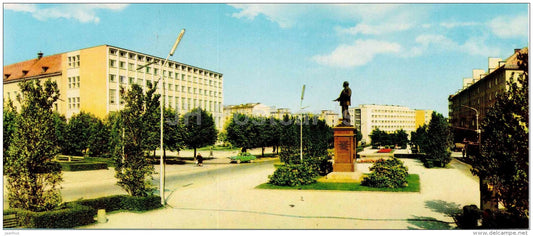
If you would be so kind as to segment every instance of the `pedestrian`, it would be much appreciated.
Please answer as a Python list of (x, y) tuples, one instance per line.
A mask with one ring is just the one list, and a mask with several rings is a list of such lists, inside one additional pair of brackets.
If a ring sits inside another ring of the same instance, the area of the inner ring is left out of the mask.
[(197, 161), (197, 165), (201, 167), (202, 165), (203, 167), (203, 158), (201, 154), (199, 152), (196, 157)]

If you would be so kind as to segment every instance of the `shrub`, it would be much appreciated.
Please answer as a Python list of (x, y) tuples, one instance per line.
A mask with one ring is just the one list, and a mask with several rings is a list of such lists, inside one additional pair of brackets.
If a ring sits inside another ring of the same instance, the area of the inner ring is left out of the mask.
[(269, 183), (280, 186), (297, 186), (310, 184), (316, 182), (317, 173), (315, 169), (310, 165), (305, 163), (303, 164), (286, 164), (282, 166), (275, 170), (274, 174), (269, 176)]
[(61, 167), (63, 171), (81, 171), (92, 170), (107, 169), (107, 163), (99, 162), (94, 163), (80, 162), (60, 162)]
[(94, 218), (93, 209), (90, 207), (77, 204), (69, 204), (54, 210), (39, 212), (33, 212), (28, 210), (18, 209), (10, 209), (4, 211), (4, 215), (9, 214), (17, 214), (17, 222), (20, 227), (29, 228), (71, 228), (89, 224), (94, 222)]
[(376, 161), (374, 165), (370, 169), (371, 173), (362, 180), (362, 185), (373, 187), (384, 188), (398, 188), (407, 186), (407, 178), (408, 174), (407, 169), (403, 164), (403, 162), (395, 158), (385, 160), (381, 159)]
[(478, 220), (481, 219), (482, 213), (482, 211), (475, 205), (469, 205), (463, 207), (463, 211), (454, 215), (453, 216), (455, 222), (459, 229), (474, 229), (478, 228)]
[(160, 202), (160, 197), (155, 195), (144, 197), (137, 197), (126, 195), (113, 195), (115, 196), (110, 196), (93, 199), (79, 200), (72, 203), (79, 204), (86, 206), (89, 206), (94, 209), (94, 213), (95, 215), (98, 209), (104, 209), (108, 212), (119, 210), (142, 211), (156, 209), (162, 206)]
[(333, 158), (332, 157), (328, 155), (324, 155), (319, 157), (313, 158), (308, 158), (304, 159), (304, 162), (312, 167), (316, 173), (321, 176), (324, 176), (328, 174), (333, 171), (333, 167), (331, 162), (329, 161)]

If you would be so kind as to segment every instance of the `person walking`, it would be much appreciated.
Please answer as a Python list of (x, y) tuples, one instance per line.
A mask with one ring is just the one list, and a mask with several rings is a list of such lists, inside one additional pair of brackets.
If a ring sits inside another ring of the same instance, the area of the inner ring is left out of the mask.
[(199, 152), (196, 157), (197, 162), (197, 166), (201, 166), (199, 167), (203, 166), (203, 158), (201, 154)]

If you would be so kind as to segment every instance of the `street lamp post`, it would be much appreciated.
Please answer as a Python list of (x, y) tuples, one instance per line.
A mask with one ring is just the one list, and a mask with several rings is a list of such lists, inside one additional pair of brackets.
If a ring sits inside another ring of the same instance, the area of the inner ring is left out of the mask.
[(300, 112), (301, 110), (300, 119), (300, 163), (303, 164), (303, 127), (303, 111), (301, 111), (305, 108), (302, 108), (302, 105), (304, 97), (305, 87), (305, 83), (302, 88), (301, 100), (300, 105)]
[(478, 145), (480, 145), (480, 142), (481, 132), (479, 128), (479, 114), (478, 110), (472, 107), (464, 105), (460, 105), (463, 107), (464, 107), (474, 110), (476, 115), (476, 132), (478, 135)]
[[(166, 204), (165, 199), (164, 189), (165, 183), (165, 169), (163, 156), (164, 144), (163, 129), (164, 131), (164, 108), (163, 110), (164, 104), (164, 79), (162, 73), (162, 69), (159, 75), (158, 83), (160, 83), (160, 96), (161, 94), (160, 101), (160, 191), (161, 203), (163, 206)], [(179, 43), (185, 32), (185, 29), (182, 29), (175, 42), (171, 50), (167, 56), (161, 67), (165, 67), (166, 63), (168, 62), (168, 58), (173, 55)], [(138, 68), (137, 70), (141, 69), (151, 64), (155, 63), (155, 59), (154, 61)]]

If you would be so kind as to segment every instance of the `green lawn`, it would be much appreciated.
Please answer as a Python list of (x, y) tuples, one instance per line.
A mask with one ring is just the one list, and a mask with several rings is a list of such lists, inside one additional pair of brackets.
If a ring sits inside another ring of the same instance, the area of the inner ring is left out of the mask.
[(293, 186), (295, 187), (287, 186), (278, 186), (267, 183), (262, 184), (256, 187), (258, 189), (269, 189), (292, 190), (327, 190), (350, 191), (370, 191), (393, 192), (420, 192), (420, 185), (419, 176), (416, 174), (410, 174), (407, 178), (408, 182), (408, 186), (403, 188), (378, 188), (363, 186), (359, 183), (331, 183), (317, 182), (312, 184), (301, 186)]

